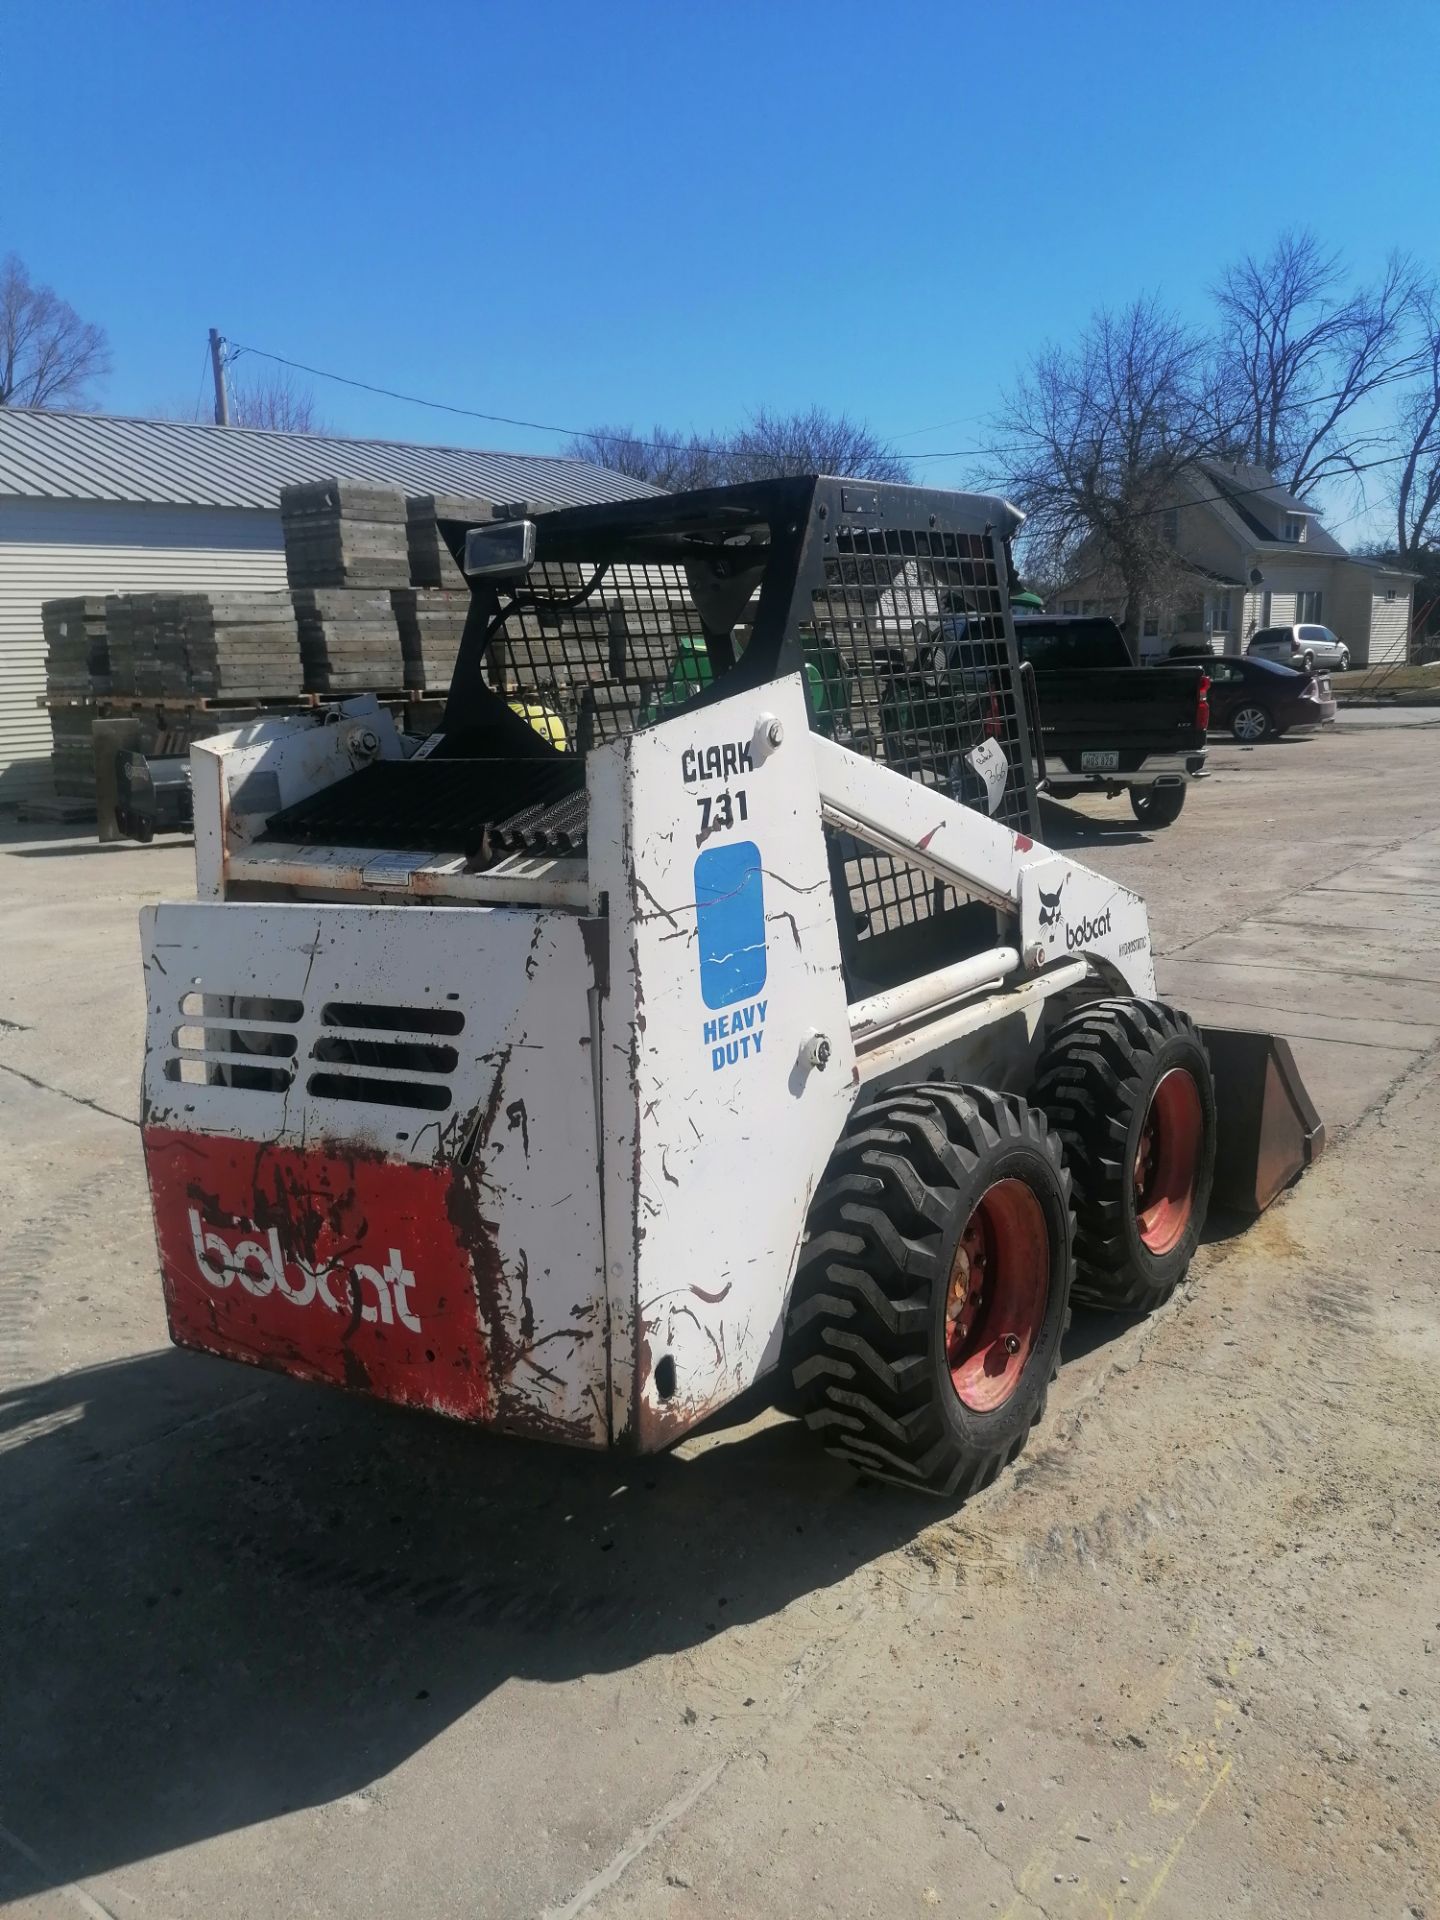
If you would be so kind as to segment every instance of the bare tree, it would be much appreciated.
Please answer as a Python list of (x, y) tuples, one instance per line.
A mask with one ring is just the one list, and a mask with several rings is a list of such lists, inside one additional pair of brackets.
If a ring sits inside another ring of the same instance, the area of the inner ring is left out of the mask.
[(907, 463), (865, 425), (814, 407), (788, 416), (761, 408), (744, 427), (722, 436), (681, 435), (657, 426), (646, 439), (627, 427), (598, 427), (570, 441), (566, 453), (672, 490), (807, 473), (902, 481), (911, 477)]
[(83, 320), (51, 287), (33, 283), (21, 258), (12, 252), (0, 262), (0, 406), (59, 409), (81, 405), (89, 396), (88, 388), (111, 370), (107, 339), (103, 328)]
[(673, 491), (723, 483), (727, 464), (715, 447), (694, 434), (680, 435), (657, 425), (646, 438), (630, 427), (599, 427), (571, 439), (565, 450), (567, 455)]
[(831, 415), (818, 407), (786, 416), (762, 408), (726, 442), (733, 479), (753, 479), (812, 473), (902, 482), (911, 479), (911, 468), (905, 460), (867, 426), (843, 414)]
[(1169, 514), (1183, 493), (1182, 479), (1193, 460), (1216, 449), (1207, 342), (1147, 298), (1116, 313), (1098, 312), (1072, 348), (1047, 347), (1037, 354), (1002, 403), (993, 476), (1027, 513), (1024, 544), (1026, 568), (1048, 578), (1073, 577), (1082, 568), (1108, 579), (1125, 604), (1124, 626), (1132, 656), (1136, 658), (1146, 609), (1162, 606), (1195, 584), (1175, 551)]
[(314, 394), (309, 387), (294, 380), (288, 369), (278, 368), (251, 381), (231, 382), (229, 387), (230, 421), (232, 425), (301, 434), (324, 435), (329, 429), (318, 416)]
[(1412, 564), (1431, 546), (1440, 543), (1440, 286), (1433, 282), (1422, 289), (1416, 301), (1422, 325), (1422, 380), (1417, 390), (1407, 395), (1399, 413), (1398, 432), (1400, 459), (1394, 487), (1397, 544), (1396, 553), (1403, 563)]
[(1326, 252), (1314, 234), (1305, 230), (1283, 233), (1263, 260), (1251, 255), (1225, 270), (1214, 293), (1220, 316), (1219, 353), (1229, 453), (1266, 469), (1294, 492), (1304, 492), (1324, 480), (1355, 473), (1363, 456), (1378, 440), (1361, 426), (1356, 410), (1374, 391), (1401, 377), (1414, 366), (1407, 335), (1417, 292), (1413, 268), (1402, 256), (1392, 255), (1376, 285), (1347, 291), (1340, 256)]

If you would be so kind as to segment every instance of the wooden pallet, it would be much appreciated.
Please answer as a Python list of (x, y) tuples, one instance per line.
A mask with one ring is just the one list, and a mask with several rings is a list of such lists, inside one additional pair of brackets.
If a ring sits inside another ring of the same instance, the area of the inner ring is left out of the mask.
[(48, 711), (86, 709), (98, 714), (188, 713), (229, 714), (268, 712), (304, 712), (369, 693), (387, 707), (446, 701), (450, 688), (406, 688), (341, 689), (330, 693), (309, 691), (283, 696), (130, 695), (107, 694), (83, 696), (41, 694), (35, 697), (37, 706)]
[(46, 708), (99, 708), (121, 712), (144, 712), (160, 710), (222, 713), (227, 711), (263, 709), (308, 709), (327, 702), (334, 696), (302, 691), (294, 694), (268, 696), (179, 694), (93, 694), (89, 696), (44, 694), (37, 696), (37, 705)]

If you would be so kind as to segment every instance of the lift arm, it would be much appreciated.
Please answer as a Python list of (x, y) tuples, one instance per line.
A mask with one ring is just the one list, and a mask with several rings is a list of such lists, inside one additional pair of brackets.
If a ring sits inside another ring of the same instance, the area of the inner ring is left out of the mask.
[(987, 902), (1015, 919), (1016, 945), (1025, 971), (1035, 973), (1057, 961), (1084, 956), (1136, 994), (1150, 998), (1157, 990), (1144, 900), (1109, 879), (925, 785), (820, 736), (811, 735), (823, 818), (826, 823), (924, 870), (969, 898)]

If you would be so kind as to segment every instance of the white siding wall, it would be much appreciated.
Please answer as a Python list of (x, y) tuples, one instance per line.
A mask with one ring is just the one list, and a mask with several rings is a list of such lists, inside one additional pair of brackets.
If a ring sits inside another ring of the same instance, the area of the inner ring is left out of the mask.
[[(1260, 555), (1259, 563), (1266, 576), (1265, 585), (1245, 591), (1240, 625), (1232, 633), (1232, 652), (1243, 653), (1255, 631), (1264, 626), (1291, 624), (1297, 619), (1297, 595), (1299, 591), (1318, 591), (1321, 596), (1320, 622), (1334, 627), (1337, 623), (1337, 593), (1343, 585), (1340, 568), (1321, 559), (1309, 567), (1281, 566), (1271, 555)], [(1267, 591), (1269, 598), (1268, 619), (1266, 609)]]
[(1242, 597), (1240, 619), (1237, 627), (1233, 627), (1228, 650), (1233, 655), (1243, 655), (1254, 634), (1264, 623), (1265, 598), (1264, 589), (1247, 588)]
[(1328, 607), (1326, 622), (1349, 648), (1352, 666), (1368, 665), (1370, 658), (1373, 576), (1361, 566), (1337, 568), (1336, 594)]
[(286, 581), (278, 512), (0, 499), (0, 804), (48, 788), (50, 733), (47, 714), (35, 704), (45, 685), (41, 603), (63, 595), (159, 590), (284, 589)]
[[(1294, 623), (1297, 617), (1297, 596), (1295, 591), (1272, 589), (1269, 598), (1268, 624), (1273, 626)], [(1262, 620), (1264, 617), (1264, 601), (1262, 596)]]
[(1410, 587), (1406, 585), (1398, 590), (1393, 600), (1388, 599), (1383, 589), (1372, 594), (1368, 657), (1371, 664), (1406, 662), (1412, 598)]

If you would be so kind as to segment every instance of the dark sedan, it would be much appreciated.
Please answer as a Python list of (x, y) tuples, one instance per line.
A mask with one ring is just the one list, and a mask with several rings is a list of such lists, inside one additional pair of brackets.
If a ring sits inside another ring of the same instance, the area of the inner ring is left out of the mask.
[(1336, 706), (1327, 674), (1307, 673), (1260, 658), (1216, 658), (1209, 663), (1211, 732), (1227, 730), (1242, 744), (1252, 744), (1288, 733), (1312, 731), (1335, 720)]

